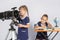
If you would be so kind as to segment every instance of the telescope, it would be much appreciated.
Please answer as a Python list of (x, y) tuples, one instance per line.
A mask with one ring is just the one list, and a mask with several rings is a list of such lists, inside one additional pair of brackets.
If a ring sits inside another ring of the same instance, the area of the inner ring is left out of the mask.
[(7, 20), (12, 18), (13, 17), (17, 18), (18, 16), (19, 11), (15, 9), (18, 7), (14, 7), (10, 9), (12, 9), (12, 11), (10, 11), (0, 12), (0, 19), (3, 20)]
[(2, 21), (10, 19), (13, 21), (10, 23), (10, 27), (7, 35), (5, 40), (7, 40), (10, 33), (11, 32), (12, 36), (11, 34), (11, 39), (9, 40), (17, 40), (17, 35), (16, 30), (13, 25), (16, 25), (20, 22), (17, 22), (17, 18), (19, 17), (19, 13), (18, 15), (19, 11), (15, 9), (18, 7), (16, 7), (10, 8), (13, 10), (11, 11), (0, 12), (0, 18)]

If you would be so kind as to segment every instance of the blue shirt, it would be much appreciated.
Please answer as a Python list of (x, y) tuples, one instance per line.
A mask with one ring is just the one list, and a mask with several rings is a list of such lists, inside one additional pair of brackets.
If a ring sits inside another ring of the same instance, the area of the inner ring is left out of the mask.
[[(39, 32), (36, 34), (39, 35), (42, 37), (44, 37), (42, 34), (42, 33), (46, 35), (47, 37), (47, 32), (41, 32), (43, 33)], [(41, 24), (43, 23), (39, 22), (36, 24), (39, 24), (37, 25), (41, 27), (42, 25)], [(46, 27), (48, 27), (48, 23), (47, 22), (45, 23)]]
[[(18, 39), (23, 40), (28, 39), (28, 28), (20, 28), (19, 26), (18, 31)], [(29, 24), (29, 17), (25, 17), (24, 19), (18, 18), (20, 24), (27, 25), (28, 22)]]

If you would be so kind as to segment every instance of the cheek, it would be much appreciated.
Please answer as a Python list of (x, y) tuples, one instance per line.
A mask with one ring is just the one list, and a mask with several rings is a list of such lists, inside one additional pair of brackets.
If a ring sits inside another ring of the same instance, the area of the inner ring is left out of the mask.
[(46, 17), (44, 20), (45, 21), (47, 21)]
[(46, 21), (47, 19), (48, 18), (44, 17), (43, 20)]
[(47, 17), (43, 17), (44, 21), (46, 18)]
[(23, 13), (21, 10), (19, 14), (22, 15)]
[(22, 14), (27, 13), (25, 11), (21, 11)]
[(45, 17), (44, 20), (47, 20)]

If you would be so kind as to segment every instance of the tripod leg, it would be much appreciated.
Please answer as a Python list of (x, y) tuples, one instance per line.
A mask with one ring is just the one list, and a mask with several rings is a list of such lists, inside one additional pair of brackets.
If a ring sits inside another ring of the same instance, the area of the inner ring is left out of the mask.
[(17, 34), (15, 30), (15, 34), (17, 38)]
[(7, 35), (5, 40), (7, 40), (7, 39), (9, 35), (10, 31), (9, 31)]
[(16, 40), (17, 40), (17, 34), (15, 30)]
[(15, 31), (12, 31), (12, 40), (16, 40), (17, 38)]

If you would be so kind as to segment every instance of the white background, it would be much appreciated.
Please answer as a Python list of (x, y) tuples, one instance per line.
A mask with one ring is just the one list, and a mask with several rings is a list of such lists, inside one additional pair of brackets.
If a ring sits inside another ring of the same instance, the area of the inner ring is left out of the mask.
[[(29, 29), (29, 38), (30, 40), (34, 40), (36, 36), (36, 32), (34, 32), (34, 30), (33, 25), (39, 21), (42, 15), (46, 13), (47, 14), (49, 15), (49, 19), (50, 23), (54, 26), (53, 18), (54, 19), (56, 17), (60, 18), (60, 0), (0, 0), (0, 12), (5, 12), (3, 11), (11, 10), (12, 7), (17, 7), (17, 9), (22, 5), (26, 5), (28, 7), (29, 11), (30, 19), (30, 23), (31, 25)], [(5, 40), (5, 38), (7, 34), (8, 30), (10, 26), (9, 25), (11, 21), (12, 20), (5, 20), (4, 22), (0, 20), (0, 40)], [(60, 34), (59, 34), (53, 39), (55, 40), (59, 40), (60, 38)], [(53, 37), (51, 36), (55, 34), (54, 32), (49, 38)], [(16, 29), (17, 31), (17, 27), (15, 27)]]

